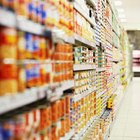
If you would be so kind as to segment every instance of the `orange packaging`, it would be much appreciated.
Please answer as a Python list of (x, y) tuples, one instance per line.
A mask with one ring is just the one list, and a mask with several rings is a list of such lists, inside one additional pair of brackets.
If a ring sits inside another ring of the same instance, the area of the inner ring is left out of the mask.
[(15, 0), (1, 0), (0, 3), (1, 4), (6, 7), (14, 9), (17, 1), (15, 3)]
[(19, 64), (18, 71), (18, 90), (19, 92), (23, 92), (26, 88), (26, 72), (24, 66), (20, 65)]
[(41, 37), (40, 40), (40, 46), (39, 44), (40, 52), (40, 59), (45, 60), (47, 56), (46, 50), (47, 52), (46, 47), (47, 49), (45, 38)]
[(57, 126), (58, 125), (53, 125), (52, 128), (52, 140), (59, 140), (60, 138), (59, 130)]
[(47, 113), (47, 108), (43, 108), (45, 109), (40, 109), (40, 130), (43, 130), (48, 127), (47, 125), (48, 121), (47, 123), (48, 117), (48, 113), (47, 115), (48, 111)]
[(46, 73), (46, 66), (42, 64), (41, 63), (40, 70), (40, 84), (42, 85), (46, 84), (47, 79), (45, 78), (47, 78), (46, 75), (47, 71)]
[(18, 32), (18, 41), (17, 45), (18, 47), (17, 48), (18, 52), (17, 50), (18, 54), (18, 59), (21, 60), (25, 59), (26, 57), (26, 45), (25, 36), (24, 32)]
[(55, 122), (58, 120), (59, 114), (59, 109), (58, 111), (59, 107), (59, 101), (57, 101), (51, 104), (52, 114), (52, 121)]
[[(20, 15), (27, 18), (28, 16), (28, 9), (27, 11), (28, 0), (17, 0), (19, 1), (15, 1), (15, 9), (18, 15)], [(19, 7), (20, 7), (20, 8), (19, 9)]]
[(71, 128), (70, 123), (70, 116), (68, 116), (70, 115), (66, 116), (65, 120), (66, 122), (65, 126), (66, 132), (67, 134), (70, 130), (70, 126)]
[(39, 117), (40, 121), (40, 130), (43, 130), (50, 127), (52, 123), (52, 113), (51, 106), (47, 106), (47, 107), (40, 109), (40, 119)]
[(0, 80), (0, 96), (7, 95), (7, 94), (11, 94), (12, 95), (17, 94), (18, 89), (17, 85), (17, 81), (15, 80), (2, 80), (4, 81)]
[(40, 111), (41, 110), (37, 109), (33, 111), (33, 121), (34, 123), (33, 126), (34, 124), (34, 128), (37, 132), (39, 129), (40, 122), (41, 114), (40, 116)]
[(47, 72), (46, 75), (46, 83), (50, 83), (51, 80), (51, 76), (49, 72)]
[(66, 127), (66, 123), (65, 119), (61, 119), (61, 126), (60, 133), (60, 137), (63, 137), (65, 134), (66, 132), (65, 125)]
[(10, 64), (8, 64), (0, 63), (0, 80), (13, 79), (17, 79), (17, 68), (16, 63)]
[(47, 122), (48, 124), (46, 125), (51, 126), (52, 122), (52, 113), (51, 106), (49, 106), (48, 105), (47, 110), (48, 118), (47, 116), (48, 120)]
[(8, 27), (3, 28), (5, 27), (0, 27), (0, 59), (9, 58), (11, 58), (16, 59), (17, 57), (17, 46), (16, 44), (17, 40), (17, 36), (16, 29), (12, 28), (6, 28)]
[(58, 102), (58, 117), (61, 118), (62, 116), (62, 103), (60, 99)]
[(63, 52), (64, 50), (63, 49), (65, 48), (61, 45), (63, 44), (57, 43), (55, 47), (55, 52), (60, 53), (58, 52)]
[(61, 100), (61, 104), (62, 112), (61, 117), (65, 116), (65, 108), (66, 106), (65, 107), (66, 103), (65, 105), (66, 101), (65, 102), (66, 98), (64, 96)]
[[(52, 133), (50, 129), (48, 132), (48, 128), (46, 134), (42, 134), (40, 135), (40, 139), (39, 140), (52, 140)], [(39, 139), (35, 139), (37, 140)]]
[(65, 106), (66, 104), (66, 111), (65, 109), (66, 114), (69, 114), (70, 112), (70, 96), (66, 96), (66, 100), (64, 101), (66, 101)]
[(0, 63), (0, 95), (11, 94), (16, 94), (18, 90), (17, 75), (17, 68), (16, 64), (6, 64)]

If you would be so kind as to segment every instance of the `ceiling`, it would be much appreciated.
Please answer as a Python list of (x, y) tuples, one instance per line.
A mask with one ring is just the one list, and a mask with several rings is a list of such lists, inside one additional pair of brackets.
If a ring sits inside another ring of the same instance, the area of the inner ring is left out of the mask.
[(126, 21), (121, 23), (123, 24), (125, 29), (128, 30), (140, 30), (140, 0), (112, 0), (115, 1), (122, 1), (122, 5), (116, 6), (118, 8), (123, 8), (124, 10), (123, 14), (125, 14), (125, 17)]

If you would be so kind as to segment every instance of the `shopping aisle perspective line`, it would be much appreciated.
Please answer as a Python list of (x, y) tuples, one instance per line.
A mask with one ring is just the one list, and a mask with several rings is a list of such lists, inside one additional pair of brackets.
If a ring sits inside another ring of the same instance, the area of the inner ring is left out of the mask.
[(109, 140), (140, 140), (140, 78), (133, 78), (133, 80), (129, 87), (121, 105), (119, 112), (117, 116), (116, 121), (112, 130)]

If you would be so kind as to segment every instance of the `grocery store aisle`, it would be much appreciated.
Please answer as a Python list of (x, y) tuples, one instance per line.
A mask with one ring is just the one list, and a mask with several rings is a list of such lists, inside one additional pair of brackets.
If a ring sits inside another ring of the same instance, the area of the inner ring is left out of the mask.
[(132, 83), (131, 83), (129, 88), (128, 89), (123, 101), (115, 123), (113, 129), (111, 133), (111, 138), (110, 136), (109, 140), (140, 140), (140, 78), (134, 78)]

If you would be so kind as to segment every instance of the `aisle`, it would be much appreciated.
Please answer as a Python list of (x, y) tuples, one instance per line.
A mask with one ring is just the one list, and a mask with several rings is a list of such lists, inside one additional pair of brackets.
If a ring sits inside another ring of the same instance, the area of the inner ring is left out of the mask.
[(111, 138), (110, 136), (109, 140), (140, 140), (140, 78), (134, 78), (133, 81), (128, 89), (128, 92), (126, 94), (122, 104), (116, 121), (112, 131), (111, 134)]

